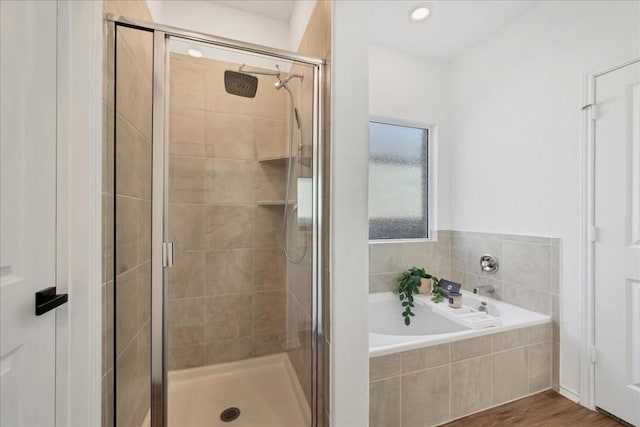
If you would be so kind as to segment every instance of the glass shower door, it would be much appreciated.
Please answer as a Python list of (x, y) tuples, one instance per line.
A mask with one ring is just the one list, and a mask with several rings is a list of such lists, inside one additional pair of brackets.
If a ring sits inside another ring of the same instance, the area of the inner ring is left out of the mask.
[(175, 266), (169, 271), (167, 324), (168, 342), (168, 425), (199, 425), (241, 419), (250, 425), (296, 426), (311, 425), (312, 373), (312, 266), (313, 252), (312, 159), (314, 67), (291, 61), (171, 38), (167, 65), (169, 142), (168, 197), (169, 240), (175, 241)]

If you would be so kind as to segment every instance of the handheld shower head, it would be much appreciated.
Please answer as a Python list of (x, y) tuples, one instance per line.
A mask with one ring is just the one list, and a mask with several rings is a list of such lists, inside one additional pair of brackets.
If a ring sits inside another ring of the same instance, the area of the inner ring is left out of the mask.
[(284, 87), (285, 88), (287, 88), (287, 85), (290, 80), (294, 78), (298, 78), (303, 79), (303, 75), (293, 74), (282, 79), (278, 76), (276, 81), (274, 85), (277, 90), (279, 90)]

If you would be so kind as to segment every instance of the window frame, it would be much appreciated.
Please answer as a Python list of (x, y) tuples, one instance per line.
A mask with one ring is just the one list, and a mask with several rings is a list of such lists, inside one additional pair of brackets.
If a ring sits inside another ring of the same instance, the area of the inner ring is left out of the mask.
[[(438, 175), (437, 170), (439, 127), (435, 124), (428, 124), (401, 119), (382, 116), (370, 115), (367, 125), (369, 130), (371, 122), (382, 124), (414, 128), (427, 130), (427, 201), (427, 237), (407, 238), (375, 239), (368, 239), (369, 244), (400, 243), (433, 242), (438, 240), (437, 231), (437, 203), (438, 183), (437, 179)], [(369, 134), (369, 145), (371, 140)]]

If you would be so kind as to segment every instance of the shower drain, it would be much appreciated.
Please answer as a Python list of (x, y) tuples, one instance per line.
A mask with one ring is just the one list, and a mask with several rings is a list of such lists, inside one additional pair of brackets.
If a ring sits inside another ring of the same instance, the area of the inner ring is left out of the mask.
[(240, 413), (240, 412), (239, 408), (235, 407), (231, 407), (223, 410), (220, 415), (220, 419), (224, 422), (231, 422), (235, 420), (239, 417)]

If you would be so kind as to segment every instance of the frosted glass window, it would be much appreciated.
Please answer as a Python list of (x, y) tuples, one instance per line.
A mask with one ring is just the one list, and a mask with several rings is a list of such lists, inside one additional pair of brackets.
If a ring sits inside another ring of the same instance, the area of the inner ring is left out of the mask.
[(370, 240), (428, 238), (428, 130), (424, 129), (376, 122), (370, 122), (369, 201), (369, 236)]

